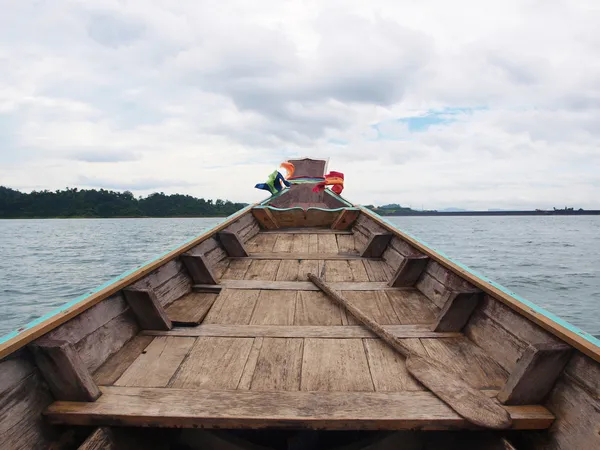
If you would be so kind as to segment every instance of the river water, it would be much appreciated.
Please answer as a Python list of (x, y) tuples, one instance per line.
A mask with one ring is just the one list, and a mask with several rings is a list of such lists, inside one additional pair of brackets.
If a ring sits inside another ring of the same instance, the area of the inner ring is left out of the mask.
[[(402, 229), (418, 237), (437, 249), (592, 334), (600, 336), (600, 216), (469, 217), (395, 217), (390, 219)], [(211, 218), (187, 219), (183, 218), (145, 219), (80, 219), (0, 220), (0, 336), (13, 330), (110, 279), (199, 234), (222, 220)]]

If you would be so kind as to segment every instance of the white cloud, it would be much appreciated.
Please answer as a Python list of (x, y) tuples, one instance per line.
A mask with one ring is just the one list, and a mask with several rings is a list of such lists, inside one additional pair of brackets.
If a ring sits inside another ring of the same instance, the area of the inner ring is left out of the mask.
[(270, 2), (60, 1), (42, 3), (25, 0), (3, 5), (0, 28), (0, 184), (25, 190), (84, 185), (129, 188), (137, 195), (159, 190), (240, 201), (262, 200), (264, 193), (253, 188), (285, 158), (303, 155), (330, 156), (330, 169), (346, 172), (346, 197), (359, 203), (402, 203), (416, 207), (525, 208), (564, 206), (599, 208), (600, 174), (600, 14), (593, 1), (510, 1), (493, 4), (473, 1), (367, 2), (274, 1)]

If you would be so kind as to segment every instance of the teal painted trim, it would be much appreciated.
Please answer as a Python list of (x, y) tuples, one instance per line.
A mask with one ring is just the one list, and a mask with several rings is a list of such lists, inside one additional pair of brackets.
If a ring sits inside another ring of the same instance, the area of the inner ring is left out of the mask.
[(600, 339), (599, 339), (575, 326), (547, 310), (524, 298), (492, 280), (463, 264), (450, 257), (441, 251), (436, 249), (419, 238), (399, 228), (398, 226), (387, 219), (368, 209), (363, 206), (359, 206), (360, 209), (366, 211), (378, 217), (384, 222), (394, 229), (398, 230), (444, 258), (452, 262), (464, 270), (485, 282), (502, 291), (538, 314), (542, 315), (564, 328), (582, 337), (590, 343), (600, 348)]
[[(203, 233), (191, 238), (137, 267), (125, 272), (118, 276), (85, 293), (74, 299), (32, 321), (12, 332), (0, 337), (0, 344), (3, 344), (12, 339), (18, 337), (21, 333), (30, 329), (48, 320), (61, 314), (68, 309), (87, 299), (90, 296), (106, 288), (148, 265), (164, 258), (170, 253), (180, 248), (193, 241), (203, 234), (211, 230), (205, 230)], [(248, 206), (223, 219), (219, 224), (235, 217), (238, 215), (240, 216), (251, 209), (255, 205), (248, 205)]]
[(326, 179), (323, 177), (319, 177), (317, 178), (301, 178), (288, 180), (286, 180), (292, 184), (306, 184), (323, 182)]
[[(318, 210), (328, 212), (338, 212), (344, 210), (359, 210), (359, 208), (353, 207), (341, 207), (332, 209), (328, 208), (314, 207), (308, 207), (305, 211), (312, 210)], [(300, 210), (304, 211), (304, 208), (298, 206), (286, 208), (280, 208), (269, 205), (264, 206), (256, 207), (256, 209), (269, 209), (275, 211), (283, 211)]]

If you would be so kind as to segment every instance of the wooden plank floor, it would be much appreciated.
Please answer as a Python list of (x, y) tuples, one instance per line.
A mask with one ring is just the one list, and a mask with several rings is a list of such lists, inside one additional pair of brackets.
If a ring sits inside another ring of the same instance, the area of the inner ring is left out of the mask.
[[(99, 400), (91, 404), (57, 403), (48, 410), (51, 420), (62, 423), (105, 424), (112, 420), (131, 425), (150, 423), (159, 426), (304, 426), (335, 429), (347, 427), (370, 429), (399, 429), (417, 427), (425, 423), (432, 429), (470, 426), (408, 374), (403, 357), (371, 333), (306, 280), (306, 272), (318, 273), (340, 290), (349, 301), (400, 339), (416, 353), (438, 360), (452, 373), (459, 374), (475, 388), (494, 391), (503, 387), (508, 375), (501, 366), (461, 333), (437, 333), (429, 330), (440, 308), (414, 288), (385, 288), (393, 270), (383, 261), (356, 259), (316, 260), (286, 259), (228, 259), (221, 265), (222, 289), (219, 294), (192, 293), (173, 303), (166, 312), (176, 323), (185, 324), (168, 331), (144, 331), (105, 363), (94, 375), (103, 392)], [(254, 252), (322, 254), (356, 251), (354, 235), (323, 233), (270, 233), (258, 233), (246, 245)], [(543, 428), (549, 425), (549, 412), (537, 406), (510, 409), (517, 428)]]

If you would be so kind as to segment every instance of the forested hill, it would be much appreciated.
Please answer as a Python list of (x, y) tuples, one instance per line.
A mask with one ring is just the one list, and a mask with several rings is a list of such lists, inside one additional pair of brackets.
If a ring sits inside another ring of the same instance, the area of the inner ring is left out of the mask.
[(143, 198), (136, 198), (130, 191), (120, 192), (104, 190), (68, 188), (64, 190), (50, 191), (34, 191), (29, 194), (5, 187), (0, 186), (0, 218), (107, 217), (204, 217), (227, 216), (246, 206), (246, 204), (220, 200), (213, 201), (181, 194), (167, 195), (163, 193), (155, 193)]

